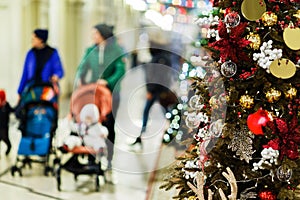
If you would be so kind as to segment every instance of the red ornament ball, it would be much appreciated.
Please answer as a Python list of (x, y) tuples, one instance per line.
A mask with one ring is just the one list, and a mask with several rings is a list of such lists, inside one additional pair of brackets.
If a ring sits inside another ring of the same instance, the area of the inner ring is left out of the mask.
[(268, 190), (263, 191), (259, 192), (259, 195), (258, 195), (260, 199), (261, 200), (276, 200), (276, 195), (272, 192)]
[(271, 121), (270, 120), (269, 113), (267, 111), (260, 109), (258, 111), (254, 113), (249, 115), (247, 119), (247, 123), (249, 130), (255, 134), (256, 135), (262, 135), (264, 134), (262, 128), (264, 126), (266, 126), (267, 122)]

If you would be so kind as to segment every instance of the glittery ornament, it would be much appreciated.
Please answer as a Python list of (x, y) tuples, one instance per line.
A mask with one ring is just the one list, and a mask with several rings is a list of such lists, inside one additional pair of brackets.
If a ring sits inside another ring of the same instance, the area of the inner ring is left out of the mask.
[(220, 118), (219, 120), (212, 122), (209, 127), (209, 131), (210, 135), (216, 137), (220, 137), (222, 133), (223, 125), (224, 127), (224, 123)]
[(226, 28), (233, 28), (239, 25), (240, 21), (240, 15), (236, 12), (232, 12), (230, 13), (229, 13), (225, 16), (224, 21), (226, 25)]
[(269, 12), (265, 12), (262, 16), (261, 18), (264, 25), (267, 26), (272, 26), (276, 24), (277, 22), (277, 15), (275, 13), (268, 11)]
[(219, 103), (217, 98), (216, 95), (214, 96), (212, 96), (209, 101), (210, 106), (214, 109), (218, 109), (219, 107)]
[(187, 198), (189, 199), (187, 200), (197, 200), (197, 197), (193, 196), (191, 196)]
[(258, 197), (259, 195), (260, 200), (275, 200), (277, 199), (276, 195), (271, 191), (269, 190), (266, 190), (259, 192)]
[(292, 174), (292, 169), (288, 168), (290, 167), (285, 166), (281, 166), (279, 167), (278, 168), (276, 174), (278, 179), (283, 182), (289, 182), (290, 178), (291, 180)]
[(259, 34), (255, 34), (251, 32), (251, 33), (248, 34), (250, 35), (247, 35), (246, 39), (250, 41), (251, 43), (249, 45), (252, 49), (257, 50), (259, 49), (261, 44), (261, 40)]
[(224, 62), (221, 66), (221, 71), (222, 75), (228, 78), (229, 78), (235, 75), (237, 71), (237, 66), (234, 62), (230, 61), (228, 61)]
[(200, 95), (195, 95), (191, 97), (189, 101), (189, 105), (192, 109), (196, 110), (200, 110), (204, 107), (204, 103), (203, 105), (204, 100), (202, 96)]
[(296, 97), (297, 93), (297, 89), (293, 87), (290, 88), (286, 91), (284, 93), (286, 98), (288, 99), (292, 99)]
[(250, 109), (254, 104), (254, 100), (251, 96), (247, 95), (243, 95), (240, 97), (239, 104), (245, 109)]
[(237, 156), (239, 156), (240, 160), (245, 160), (248, 164), (251, 159), (252, 161), (252, 156), (255, 151), (255, 150), (251, 149), (253, 148), (252, 146), (254, 135), (250, 134), (249, 135), (249, 130), (245, 127), (241, 128), (243, 129), (238, 129), (233, 131), (234, 135), (234, 136), (229, 145), (228, 144), (228, 149), (230, 149), (233, 151), (235, 151)]
[(300, 19), (300, 10), (298, 10), (293, 16), (297, 18), (299, 21)]
[(281, 96), (281, 91), (274, 89), (276, 88), (271, 88), (270, 90), (266, 92), (266, 97), (268, 101), (268, 102), (273, 103), (279, 100)]
[(197, 128), (200, 124), (200, 119), (198, 115), (194, 112), (192, 113), (190, 113), (187, 115), (185, 120), (186, 124), (188, 127), (194, 129), (192, 128)]

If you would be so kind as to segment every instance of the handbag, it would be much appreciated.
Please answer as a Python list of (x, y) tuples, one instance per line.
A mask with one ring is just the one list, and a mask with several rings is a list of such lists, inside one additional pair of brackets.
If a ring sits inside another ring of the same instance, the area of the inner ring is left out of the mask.
[(170, 90), (166, 90), (166, 91), (161, 92), (159, 96), (159, 103), (164, 107), (168, 107), (179, 103), (178, 97), (177, 97), (176, 93)]

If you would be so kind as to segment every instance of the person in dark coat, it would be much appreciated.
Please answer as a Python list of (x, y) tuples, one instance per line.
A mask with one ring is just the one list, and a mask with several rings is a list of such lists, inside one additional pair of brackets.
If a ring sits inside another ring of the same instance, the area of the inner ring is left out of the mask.
[(174, 71), (172, 68), (171, 55), (173, 54), (167, 50), (164, 46), (151, 42), (150, 49), (150, 53), (152, 57), (151, 62), (144, 65), (145, 69), (146, 85), (147, 94), (146, 92), (146, 100), (143, 112), (142, 126), (140, 134), (136, 139), (130, 146), (141, 145), (142, 143), (141, 136), (146, 130), (147, 125), (150, 111), (155, 102), (158, 101), (163, 108), (164, 108), (164, 112), (168, 111), (170, 105), (174, 104), (178, 101), (176, 95), (172, 92), (170, 88), (172, 83), (172, 80), (174, 75)]
[(14, 110), (11, 106), (6, 100), (6, 94), (4, 90), (2, 89), (0, 89), (0, 141), (2, 140), (7, 145), (6, 154), (7, 156), (10, 152), (11, 148), (11, 143), (9, 137), (9, 124), (10, 114), (15, 111)]

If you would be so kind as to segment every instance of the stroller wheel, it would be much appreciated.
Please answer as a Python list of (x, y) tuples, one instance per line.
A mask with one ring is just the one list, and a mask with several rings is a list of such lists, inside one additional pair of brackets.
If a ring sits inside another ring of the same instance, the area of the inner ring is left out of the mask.
[(74, 174), (74, 180), (77, 181), (78, 179), (78, 175), (76, 174)]
[(44, 175), (47, 176), (49, 175), (49, 172), (53, 171), (51, 167), (47, 166), (46, 166), (44, 170)]
[(96, 174), (96, 178), (95, 182), (96, 186), (95, 190), (98, 192), (100, 188), (99, 180), (99, 176), (97, 175)]
[(14, 167), (11, 167), (11, 175), (14, 176), (17, 169), (16, 170), (16, 166), (12, 166)]
[(32, 164), (31, 166), (32, 160), (28, 157), (27, 157), (22, 161), (23, 163), (24, 168), (27, 164), (30, 170), (31, 168), (32, 170)]
[(21, 168), (16, 167), (18, 166), (13, 166), (11, 169), (11, 175), (14, 176), (16, 171), (17, 172), (18, 172), (21, 177), (22, 175), (22, 173)]
[(57, 177), (57, 190), (60, 191), (61, 191), (61, 178), (59, 177)]
[(18, 171), (20, 176), (22, 177), (23, 176), (22, 173), (21, 169), (19, 167)]
[(56, 178), (57, 184), (57, 190), (60, 191), (61, 191), (61, 178), (60, 174), (61, 170), (59, 166), (55, 166), (57, 167), (53, 170)]

